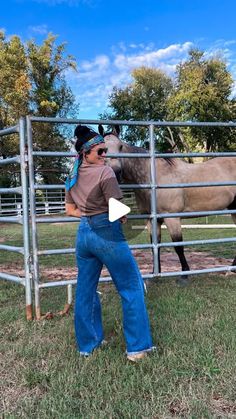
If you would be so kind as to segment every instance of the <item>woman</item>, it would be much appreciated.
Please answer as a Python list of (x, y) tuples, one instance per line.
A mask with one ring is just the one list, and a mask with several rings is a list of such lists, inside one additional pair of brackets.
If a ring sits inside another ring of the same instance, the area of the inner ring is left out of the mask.
[(114, 173), (110, 167), (105, 165), (105, 158), (107, 150), (105, 146), (104, 138), (88, 127), (79, 125), (75, 130), (76, 143), (75, 148), (78, 153), (78, 157), (74, 166), (72, 177), (68, 178), (66, 182), (66, 214), (72, 216), (81, 217), (76, 243), (76, 256), (78, 268), (78, 276), (75, 306), (75, 331), (79, 351), (81, 355), (88, 356), (103, 343), (104, 337), (102, 324), (101, 307), (97, 288), (100, 275), (103, 265), (107, 267), (122, 301), (124, 334), (126, 342), (127, 358), (132, 361), (136, 361), (145, 357), (148, 351), (154, 350), (150, 333), (149, 321), (144, 298), (144, 290), (143, 281), (136, 263), (123, 234), (121, 223), (125, 221), (125, 217), (111, 223), (108, 218), (108, 204), (109, 198), (122, 199), (122, 194)]

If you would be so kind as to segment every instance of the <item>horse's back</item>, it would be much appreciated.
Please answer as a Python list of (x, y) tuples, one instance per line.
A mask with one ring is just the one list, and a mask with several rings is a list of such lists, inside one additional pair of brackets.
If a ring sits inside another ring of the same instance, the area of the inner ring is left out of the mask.
[[(207, 186), (205, 187), (182, 188), (160, 189), (157, 197), (158, 209), (162, 212), (187, 212), (194, 211), (217, 210), (225, 209), (234, 201), (236, 194), (236, 186)], [(218, 157), (205, 162), (192, 164), (176, 159), (167, 167), (166, 165), (158, 165), (159, 173), (158, 184), (194, 183), (211, 183), (232, 181), (236, 181), (236, 158), (222, 157)]]

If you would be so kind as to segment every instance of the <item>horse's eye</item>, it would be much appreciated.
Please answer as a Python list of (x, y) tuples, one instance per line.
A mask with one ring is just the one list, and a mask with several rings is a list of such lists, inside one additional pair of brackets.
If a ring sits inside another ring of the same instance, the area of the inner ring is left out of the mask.
[(124, 146), (120, 145), (119, 150), (121, 152), (123, 147)]

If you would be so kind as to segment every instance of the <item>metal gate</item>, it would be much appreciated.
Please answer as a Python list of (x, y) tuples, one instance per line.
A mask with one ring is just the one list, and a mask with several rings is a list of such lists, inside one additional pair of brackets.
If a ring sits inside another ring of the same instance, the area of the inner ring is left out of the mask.
[[(137, 158), (150, 158), (151, 165), (150, 184), (134, 185), (121, 185), (122, 189), (138, 188), (151, 189), (151, 214), (135, 215), (129, 215), (129, 219), (150, 219), (152, 226), (152, 243), (146, 244), (131, 245), (130, 249), (153, 249), (153, 273), (143, 275), (143, 279), (158, 277), (181, 276), (183, 271), (161, 273), (158, 264), (158, 249), (166, 247), (187, 246), (202, 244), (225, 243), (236, 242), (236, 237), (218, 239), (185, 241), (172, 243), (158, 243), (157, 234), (157, 226), (158, 218), (190, 217), (236, 213), (236, 210), (211, 211), (197, 212), (157, 214), (157, 207), (156, 190), (163, 188), (178, 188), (216, 186), (236, 185), (236, 182), (197, 183), (157, 185), (155, 166), (155, 159), (164, 157), (173, 158), (193, 157), (236, 156), (236, 152), (226, 153), (195, 153), (173, 154), (155, 153), (154, 132), (154, 127), (173, 126), (212, 126), (236, 127), (236, 123), (207, 123), (144, 121), (77, 120), (71, 119), (34, 117), (26, 116), (28, 155), (29, 191), (31, 222), (31, 251), (29, 251), (29, 210), (27, 206), (27, 178), (25, 168), (26, 163), (25, 148), (24, 120), (20, 120), (20, 155), (22, 187), (21, 191), (24, 202), (23, 220), (24, 232), (24, 251), (26, 275), (24, 281), (27, 290), (26, 295), (26, 307), (31, 307), (31, 299), (30, 276), (33, 278), (36, 320), (41, 318), (40, 304), (40, 289), (58, 286), (67, 286), (67, 300), (66, 309), (72, 304), (72, 285), (76, 283), (76, 279), (70, 280), (54, 281), (45, 283), (40, 282), (39, 263), (39, 256), (46, 255), (74, 254), (75, 248), (39, 250), (38, 241), (38, 223), (78, 222), (78, 218), (66, 217), (38, 217), (36, 213), (36, 190), (61, 189), (63, 185), (44, 185), (35, 183), (35, 170), (34, 157), (71, 157), (76, 153), (36, 151), (33, 147), (32, 123), (44, 123), (83, 124), (98, 125), (99, 123), (107, 125), (124, 125), (147, 126), (149, 132), (150, 148), (148, 154), (137, 153), (107, 155), (108, 157)], [(197, 274), (214, 272), (235, 271), (236, 266), (223, 266), (218, 268), (185, 271), (184, 274)], [(23, 252), (18, 247), (13, 250), (1, 244), (0, 249)], [(2, 279), (10, 279), (8, 274), (0, 274)], [(9, 164), (11, 159), (7, 161), (0, 160), (0, 164)], [(101, 278), (101, 281), (110, 281), (111, 277)], [(10, 217), (6, 217), (4, 221), (2, 217), (0, 221), (9, 222)], [(3, 130), (0, 134), (4, 135), (9, 130)], [(15, 222), (20, 222), (19, 218), (15, 217)], [(18, 278), (16, 282), (23, 282)], [(28, 262), (32, 259), (32, 265)], [(28, 313), (27, 318), (31, 318)]]
[(22, 198), (22, 216), (14, 217), (9, 216), (0, 218), (0, 223), (14, 223), (22, 225), (23, 233), (23, 247), (12, 246), (0, 244), (0, 250), (19, 253), (24, 257), (24, 277), (9, 274), (6, 272), (0, 272), (0, 278), (20, 284), (25, 287), (25, 293), (26, 315), (27, 320), (32, 319), (32, 307), (31, 284), (31, 259), (30, 252), (29, 229), (29, 219), (28, 196), (27, 158), (27, 153), (25, 129), (25, 121), (22, 117), (19, 121), (18, 125), (0, 131), (0, 141), (4, 141), (8, 135), (16, 133), (19, 135), (19, 152), (20, 154), (14, 157), (0, 160), (0, 166), (15, 164), (20, 164), (21, 184), (19, 187), (11, 188), (0, 188), (0, 194), (10, 194), (14, 193), (20, 195)]

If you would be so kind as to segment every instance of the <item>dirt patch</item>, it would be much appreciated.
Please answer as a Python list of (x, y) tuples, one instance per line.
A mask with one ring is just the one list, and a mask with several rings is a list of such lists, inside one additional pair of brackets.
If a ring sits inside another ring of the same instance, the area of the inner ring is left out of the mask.
[[(224, 258), (217, 258), (205, 252), (188, 252), (187, 259), (192, 270), (206, 269), (231, 265), (232, 261)], [(77, 271), (76, 267), (72, 268), (64, 267), (55, 267), (53, 268), (40, 268), (41, 277), (51, 281), (57, 281), (71, 279), (76, 279)], [(142, 274), (151, 273), (153, 268), (152, 257), (151, 251), (143, 251), (139, 249), (132, 251), (138, 263), (138, 265)], [(162, 272), (176, 272), (181, 270), (178, 258), (175, 253), (161, 252), (161, 260)], [(21, 277), (24, 277), (24, 269), (19, 269), (19, 265), (15, 264), (7, 264), (2, 266), (1, 270), (10, 274), (16, 274)], [(102, 276), (109, 276), (109, 274), (105, 267), (102, 271)], [(217, 274), (225, 274), (225, 272)]]
[(214, 396), (211, 403), (212, 409), (215, 414), (217, 414), (217, 417), (223, 417), (232, 418), (232, 419), (236, 417), (236, 403), (235, 401), (227, 400), (220, 396), (216, 395), (214, 395)]

